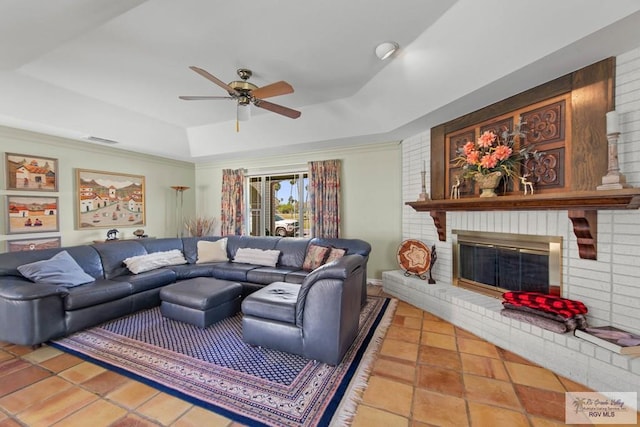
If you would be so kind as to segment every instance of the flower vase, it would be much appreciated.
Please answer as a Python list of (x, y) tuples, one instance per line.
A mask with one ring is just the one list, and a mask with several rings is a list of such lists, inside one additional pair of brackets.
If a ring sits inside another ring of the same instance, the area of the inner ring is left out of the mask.
[(496, 171), (485, 175), (478, 173), (474, 175), (474, 179), (478, 184), (481, 191), (480, 197), (497, 197), (495, 190), (499, 183), (502, 177), (502, 172)]

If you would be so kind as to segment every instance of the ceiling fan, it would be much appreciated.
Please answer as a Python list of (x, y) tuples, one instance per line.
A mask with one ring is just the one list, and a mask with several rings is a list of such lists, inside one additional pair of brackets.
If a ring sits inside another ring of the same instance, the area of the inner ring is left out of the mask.
[(231, 82), (227, 84), (203, 69), (195, 66), (190, 66), (189, 68), (227, 91), (230, 96), (179, 96), (179, 99), (186, 100), (209, 100), (228, 99), (237, 101), (237, 122), (247, 120), (250, 116), (250, 105), (252, 104), (257, 107), (294, 119), (300, 117), (301, 112), (287, 107), (266, 101), (263, 98), (278, 96), (295, 92), (289, 83), (282, 81), (259, 87), (247, 81), (252, 75), (252, 71), (248, 69), (242, 68), (238, 69), (237, 73), (241, 80)]

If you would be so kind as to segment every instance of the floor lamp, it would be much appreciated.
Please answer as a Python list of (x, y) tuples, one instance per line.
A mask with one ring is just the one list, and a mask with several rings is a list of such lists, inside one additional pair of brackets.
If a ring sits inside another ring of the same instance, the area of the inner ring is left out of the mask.
[(187, 190), (191, 187), (183, 186), (172, 186), (171, 188), (175, 190), (176, 196), (176, 209), (177, 233), (177, 237), (183, 237), (184, 224), (183, 213), (183, 192)]

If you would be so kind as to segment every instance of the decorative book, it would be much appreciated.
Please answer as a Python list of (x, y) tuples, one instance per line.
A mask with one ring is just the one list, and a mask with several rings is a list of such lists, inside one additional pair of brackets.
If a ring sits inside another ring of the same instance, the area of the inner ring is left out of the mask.
[(585, 329), (576, 329), (574, 333), (576, 337), (584, 339), (600, 346), (621, 354), (640, 354), (640, 335), (625, 331), (612, 326), (601, 326), (599, 327), (589, 327)]

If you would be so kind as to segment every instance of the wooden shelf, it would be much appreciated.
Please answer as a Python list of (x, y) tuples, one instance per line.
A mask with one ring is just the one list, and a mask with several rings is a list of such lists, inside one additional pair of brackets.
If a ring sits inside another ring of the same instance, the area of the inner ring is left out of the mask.
[(418, 212), (430, 212), (437, 230), (440, 241), (446, 241), (446, 212), (451, 211), (551, 210), (568, 210), (568, 217), (572, 222), (578, 242), (580, 257), (588, 259), (596, 259), (597, 251), (597, 210), (617, 210), (636, 209), (640, 208), (640, 188), (628, 188), (620, 190), (582, 191), (559, 193), (536, 194), (528, 196), (514, 195), (485, 198), (475, 197), (471, 198), (451, 199), (405, 202)]

